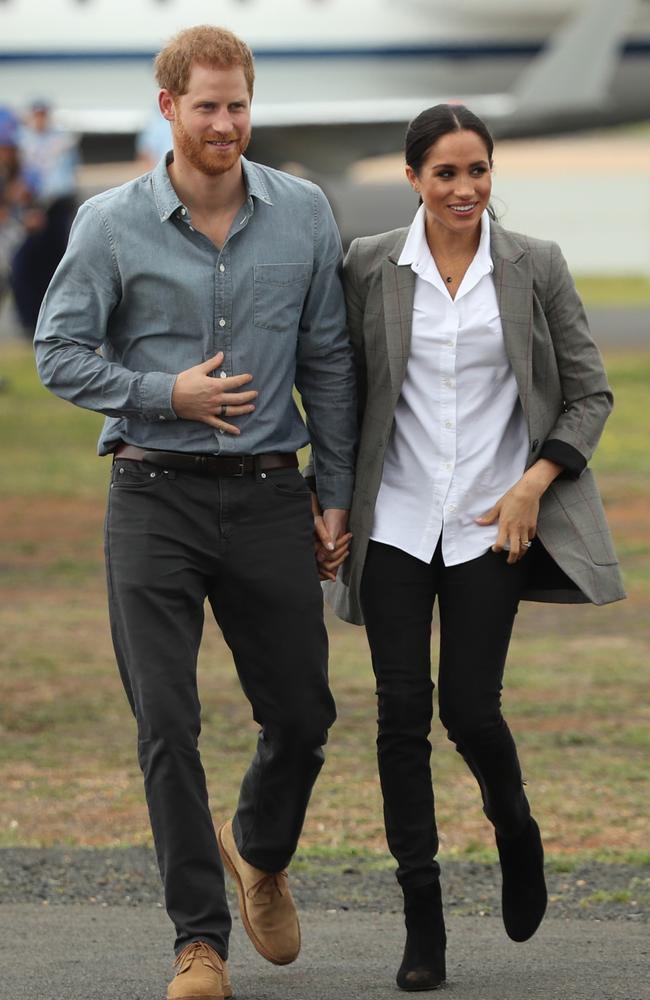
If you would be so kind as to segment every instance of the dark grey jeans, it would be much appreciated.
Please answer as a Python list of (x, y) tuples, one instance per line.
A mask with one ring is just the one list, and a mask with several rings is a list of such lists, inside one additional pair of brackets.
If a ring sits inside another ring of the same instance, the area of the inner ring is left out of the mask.
[(327, 678), (327, 645), (321, 593), (314, 556), (309, 489), (297, 470), (286, 469), (234, 478), (210, 478), (117, 458), (114, 464), (106, 521), (106, 557), (112, 636), (122, 680), (138, 726), (138, 750), (167, 910), (176, 928), (176, 951), (192, 940), (205, 940), (226, 958), (230, 923), (221, 865), (198, 746), (200, 715), (196, 670), (206, 596), (234, 658), (240, 681), (261, 729), (256, 754), (243, 780), (233, 830), (240, 851), (249, 863), (266, 871), (278, 871), (289, 862), (299, 838), (310, 793), (324, 759), (322, 748), (336, 713)]

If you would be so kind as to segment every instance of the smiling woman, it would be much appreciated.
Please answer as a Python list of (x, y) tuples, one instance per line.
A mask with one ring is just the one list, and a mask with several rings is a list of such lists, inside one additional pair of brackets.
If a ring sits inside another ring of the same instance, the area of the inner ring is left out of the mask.
[(611, 407), (611, 393), (579, 299), (558, 246), (503, 230), (489, 213), (493, 143), (485, 124), (464, 106), (439, 105), (421, 113), (410, 125), (406, 137), (406, 177), (422, 201), (410, 227), (353, 241), (344, 265), (348, 319), (360, 390), (360, 440), (350, 526), (353, 538), (350, 559), (329, 592), (336, 611), (347, 620), (366, 624), (378, 694), (378, 757), (388, 846), (398, 862), (397, 876), (403, 891), (407, 938), (396, 982), (404, 990), (436, 989), (445, 979), (446, 939), (437, 859), (438, 842), (429, 759), (433, 703), (430, 652), (433, 605), (437, 597), (440, 615), (439, 712), (448, 736), (478, 782), (485, 814), (493, 825), (502, 871), (502, 915), (507, 935), (522, 942), (536, 933), (547, 903), (541, 835), (525, 793), (516, 747), (501, 710), (501, 690), (510, 636), (520, 600), (608, 603), (625, 597), (597, 489), (587, 467)]

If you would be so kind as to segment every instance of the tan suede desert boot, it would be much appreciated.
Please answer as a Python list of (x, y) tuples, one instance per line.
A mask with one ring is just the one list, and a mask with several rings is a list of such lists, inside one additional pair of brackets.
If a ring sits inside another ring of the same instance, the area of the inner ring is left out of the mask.
[(227, 964), (214, 949), (204, 942), (199, 941), (188, 944), (177, 957), (174, 965), (177, 969), (175, 977), (168, 986), (167, 995), (168, 1000), (228, 1000), (232, 995), (232, 989), (228, 973)]
[(287, 872), (268, 873), (255, 868), (246, 862), (239, 853), (234, 840), (231, 821), (226, 821), (218, 831), (218, 842), (224, 865), (235, 880), (238, 894), (242, 922), (252, 942), (259, 953), (270, 962), (279, 965), (289, 964), (297, 958), (300, 950), (300, 930), (297, 912), (288, 884)]

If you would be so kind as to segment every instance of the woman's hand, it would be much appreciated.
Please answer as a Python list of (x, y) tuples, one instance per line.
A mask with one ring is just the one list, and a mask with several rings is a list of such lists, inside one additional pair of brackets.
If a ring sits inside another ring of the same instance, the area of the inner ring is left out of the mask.
[(349, 512), (345, 510), (332, 508), (322, 512), (316, 494), (312, 493), (312, 512), (314, 519), (314, 543), (315, 553), (320, 579), (334, 581), (340, 566), (348, 556), (350, 543), (352, 535), (346, 531)]
[(507, 564), (514, 564), (523, 558), (536, 534), (540, 500), (544, 492), (563, 470), (562, 466), (541, 458), (522, 477), (488, 512), (475, 520), (479, 525), (488, 526), (498, 522), (498, 537), (491, 550), (497, 553), (509, 548)]

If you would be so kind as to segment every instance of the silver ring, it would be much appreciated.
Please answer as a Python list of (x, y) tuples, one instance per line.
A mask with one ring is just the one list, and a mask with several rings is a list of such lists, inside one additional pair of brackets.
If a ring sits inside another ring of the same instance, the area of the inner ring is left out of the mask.
[(521, 545), (527, 549), (531, 547), (532, 543), (531, 541), (523, 541), (522, 540)]

